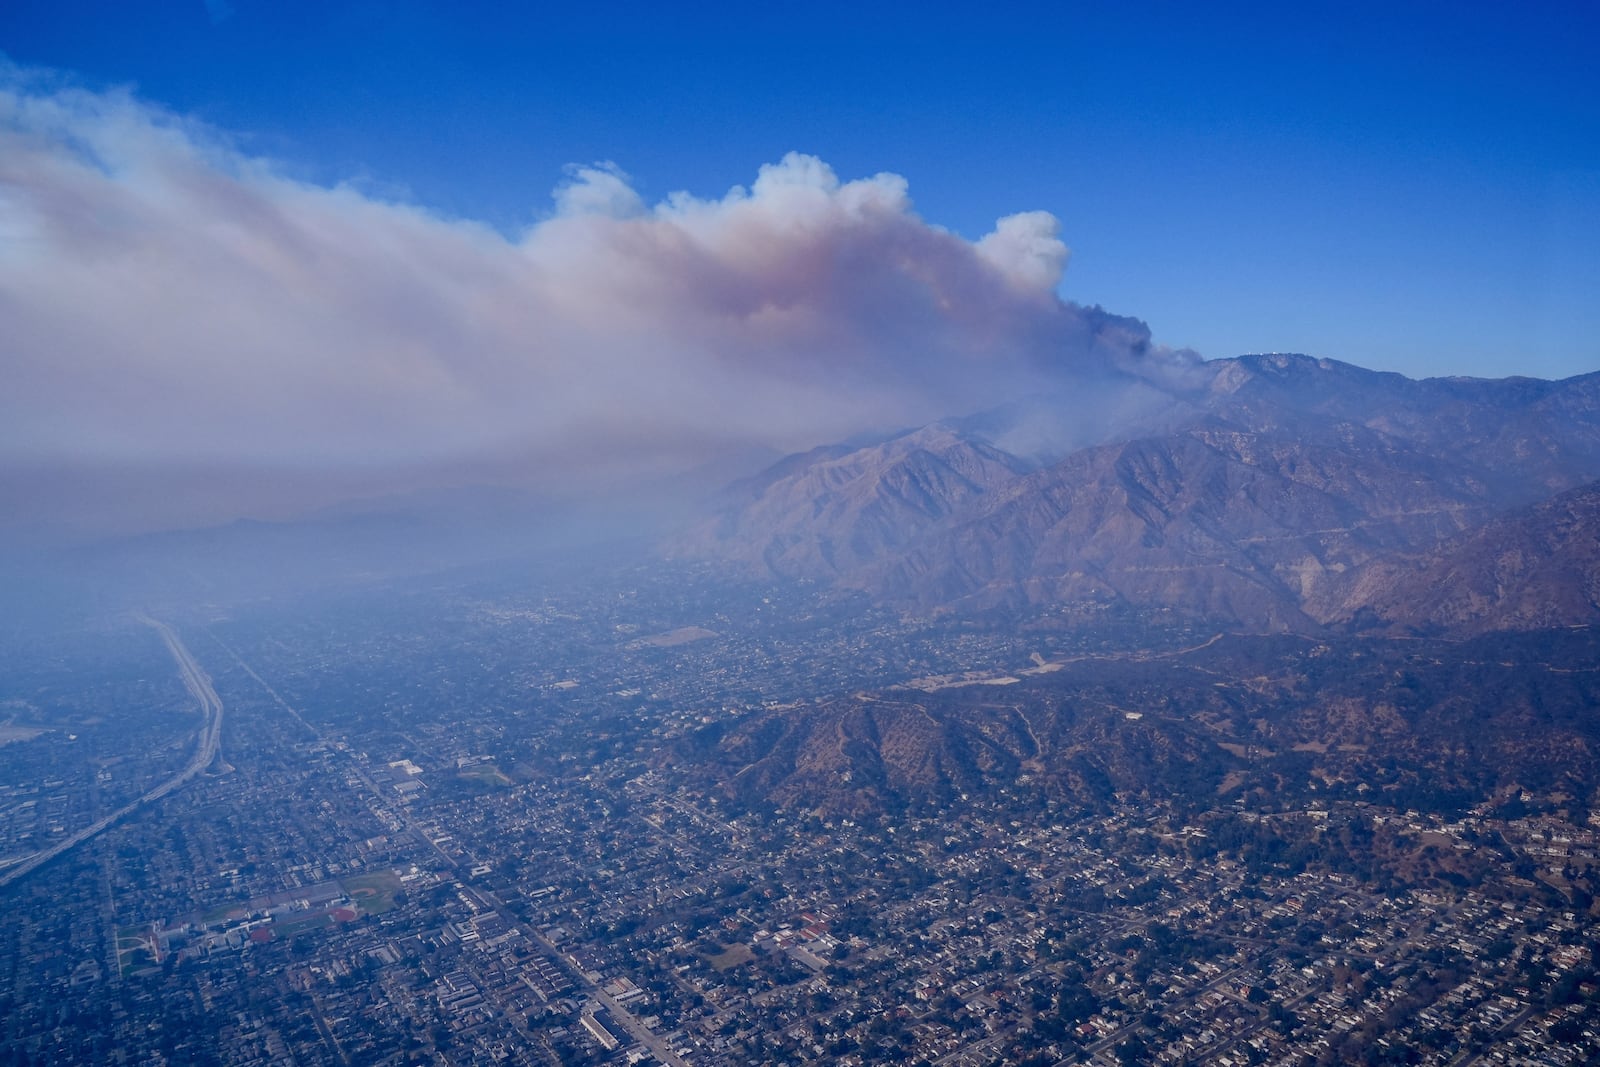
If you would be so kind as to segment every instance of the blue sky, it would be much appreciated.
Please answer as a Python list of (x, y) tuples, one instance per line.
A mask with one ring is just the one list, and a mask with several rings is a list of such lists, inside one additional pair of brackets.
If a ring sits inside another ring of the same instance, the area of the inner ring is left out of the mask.
[(843, 3), (751, 11), (747, 5), (686, 13), (598, 4), (579, 12), (418, 3), (83, 3), (72, 0), (13, 0), (0, 7), (0, 48), (18, 63), (56, 68), (91, 86), (131, 84), (143, 99), (212, 124), (312, 181), (362, 180), (373, 192), (513, 230), (550, 211), (549, 191), (567, 164), (614, 161), (649, 201), (679, 189), (714, 197), (792, 149), (821, 157), (846, 179), (890, 171), (904, 176), (921, 217), (973, 238), (1013, 211), (1050, 210), (1074, 254), (1062, 295), (1148, 320), (1158, 341), (1215, 357), (1259, 350), (1301, 350), (1410, 374), (1562, 375), (1600, 368), (1600, 190), (1600, 6), (1562, 2), (1514, 12), (1503, 4), (1011, 5), (869, 13)]
[(611, 4), (561, 11), (425, 3), (6, 0), (0, 21), (0, 315), (7, 324), (6, 389), (0, 393), (0, 489), (40, 516), (121, 512), (123, 528), (286, 515), (353, 496), (459, 484), (619, 485), (752, 449), (785, 451), (973, 409), (1146, 345), (1142, 327), (1088, 309), (1142, 319), (1155, 346), (1217, 356), (1293, 350), (1406, 374), (1563, 377), (1600, 368), (1600, 5), (1544, 4), (1530, 12), (1477, 4), (1010, 4), (886, 11), (841, 4), (669, 11)]

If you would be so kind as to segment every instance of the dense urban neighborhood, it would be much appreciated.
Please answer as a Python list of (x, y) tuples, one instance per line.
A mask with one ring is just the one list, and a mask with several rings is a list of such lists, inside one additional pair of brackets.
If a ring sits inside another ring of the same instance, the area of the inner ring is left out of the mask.
[(495, 5), (363, 0), (0, 1), (0, 1067), (1600, 1067), (1600, 4)]
[[(1299, 734), (1283, 711), (1280, 663), (1487, 654), (1482, 646), (1407, 650), (1222, 634), (1135, 617), (1097, 631), (902, 618), (798, 584), (744, 584), (692, 570), (517, 586), (419, 583), (341, 602), (139, 620), (60, 642), (7, 674), (0, 823), (7, 922), (0, 946), (0, 1047), (12, 1063), (580, 1064), (1581, 1063), (1600, 1057), (1600, 968), (1593, 931), (1600, 834), (1572, 784), (1529, 755), (1525, 781), (1420, 783), (1431, 763), (1421, 728), (1376, 761), (1373, 738), (1323, 715), (1321, 738)], [(1544, 673), (1594, 686), (1591, 636), (1540, 649)], [(1217, 692), (1238, 688), (1233, 720), (1184, 707), (1189, 674)], [(997, 708), (1039, 735), (1010, 763)], [(1526, 650), (1503, 642), (1507, 679), (1527, 675)], [(29, 858), (70, 840), (50, 861), (24, 871)]]

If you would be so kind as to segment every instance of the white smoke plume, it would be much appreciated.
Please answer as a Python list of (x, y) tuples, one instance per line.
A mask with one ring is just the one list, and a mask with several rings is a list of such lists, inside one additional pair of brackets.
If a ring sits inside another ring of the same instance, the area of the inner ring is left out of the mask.
[(141, 102), (128, 92), (86, 92), (13, 69), (0, 71), (0, 473), (18, 486), (48, 470), (267, 472), (280, 491), (298, 472), (348, 488), (370, 473), (372, 488), (481, 477), (538, 486), (686, 467), (731, 447), (799, 448), (874, 428), (915, 422), (1004, 400), (1032, 383), (1145, 344), (1140, 325), (1065, 303), (1056, 294), (1067, 257), (1054, 216), (1036, 211), (1009, 216), (975, 244), (921, 219), (896, 174), (842, 182), (822, 160), (794, 152), (716, 200), (677, 194), (648, 205), (613, 164), (573, 167), (545, 219), (515, 236), (345, 187), (309, 184), (234, 148), (225, 136)]

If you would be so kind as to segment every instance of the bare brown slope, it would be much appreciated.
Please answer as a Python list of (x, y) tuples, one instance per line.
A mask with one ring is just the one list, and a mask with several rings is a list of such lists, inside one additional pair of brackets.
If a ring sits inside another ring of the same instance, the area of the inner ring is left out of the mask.
[(1023, 460), (942, 427), (930, 426), (876, 445), (847, 452), (819, 450), (742, 490), (722, 513), (690, 530), (670, 548), (675, 555), (719, 557), (786, 577), (829, 580), (857, 572), (862, 566), (895, 553), (988, 493), (1011, 483), (1028, 468)]
[(1362, 609), (1378, 619), (1412, 630), (1476, 633), (1494, 630), (1526, 630), (1600, 624), (1600, 486), (1598, 482), (1498, 518), (1449, 542), (1415, 561), (1389, 560), (1370, 568), (1351, 591), (1346, 608), (1351, 615)]
[(1338, 449), (1217, 428), (1201, 428), (1171, 437), (1086, 450), (1016, 483), (971, 517), (923, 539), (906, 552), (856, 576), (857, 583), (924, 606), (967, 601), (983, 606), (1007, 601), (1037, 603), (1109, 598), (1140, 607), (1163, 607), (1270, 628), (1311, 625), (1311, 614), (1350, 569), (1396, 549), (1424, 545), (1463, 528), (1483, 511), (1468, 485), (1434, 464), (1384, 453), (1374, 445)]
[(1594, 671), (1600, 627), (1531, 634), (1501, 633), (1463, 640), (1235, 635), (1184, 649), (1094, 654), (1066, 659), (1053, 671), (1001, 687), (973, 686), (926, 692), (898, 688), (801, 704), (753, 709), (741, 718), (711, 723), (659, 752), (703, 787), (745, 808), (777, 807), (853, 817), (883, 811), (936, 809), (979, 796), (1034, 806), (1054, 800), (1087, 810), (1142, 794), (1208, 808), (1242, 795), (1267, 804), (1299, 805), (1335, 797), (1430, 810), (1460, 810), (1530, 790), (1544, 803), (1567, 808), (1582, 821), (1600, 789), (1600, 675)]
[(1075, 417), (1059, 397), (921, 430), (864, 449), (823, 449), (791, 459), (735, 493), (717, 515), (674, 544), (674, 555), (727, 560), (777, 576), (824, 580), (919, 609), (1058, 604), (1088, 612), (1113, 604), (1208, 617), (1255, 629), (1309, 628), (1346, 617), (1363, 603), (1371, 584), (1351, 585), (1387, 555), (1414, 556), (1494, 515), (1600, 476), (1600, 374), (1561, 381), (1442, 379), (1417, 381), (1326, 360), (1274, 355), (1170, 367), (1158, 384), (1173, 400), (1167, 407), (1148, 398), (1158, 379), (1139, 383), (1145, 437), (1116, 441), (1114, 428), (1095, 423), (1112, 440), (1059, 457), (1025, 460), (995, 447), (994, 440), (1050, 440), (1047, 423)]
[(820, 810), (833, 815), (858, 816), (886, 810), (938, 808), (966, 796), (981, 796), (1022, 782), (1035, 782), (1048, 793), (1091, 805), (1108, 801), (1114, 791), (1146, 789), (1154, 779), (1211, 792), (1236, 761), (1186, 723), (1142, 723), (1110, 708), (1074, 709), (1054, 692), (1028, 687), (1028, 691), (993, 700), (975, 699), (973, 691), (915, 696), (893, 692), (846, 697), (820, 703), (764, 709), (724, 730), (708, 731), (661, 758), (682, 762), (709, 787), (745, 807), (777, 806)]

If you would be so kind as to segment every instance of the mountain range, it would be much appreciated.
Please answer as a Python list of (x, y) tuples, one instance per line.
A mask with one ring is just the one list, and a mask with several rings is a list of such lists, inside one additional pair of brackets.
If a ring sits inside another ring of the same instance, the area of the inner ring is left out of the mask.
[(792, 457), (728, 489), (708, 516), (671, 542), (672, 556), (727, 560), (754, 574), (827, 582), (921, 612), (1043, 608), (1088, 618), (1109, 610), (1161, 611), (1263, 632), (1358, 625), (1397, 628), (1531, 628), (1599, 621), (1600, 372), (1564, 380), (1448, 378), (1417, 380), (1300, 355), (1270, 354), (1211, 361), (1126, 367), (1078, 389), (924, 426), (862, 445), (825, 447)]
[[(671, 555), (728, 561), (752, 574), (825, 583), (902, 609), (908, 619), (970, 627), (986, 619), (1020, 640), (1048, 624), (1081, 631), (1081, 650), (1023, 670), (930, 687), (916, 681), (810, 702), (771, 706), (694, 734), (661, 758), (681, 763), (736, 806), (789, 808), (850, 817), (897, 809), (940, 808), (980, 795), (995, 803), (1097, 805), (1116, 795), (1161, 797), (1202, 810), (1230, 800), (1271, 807), (1336, 796), (1446, 812), (1528, 798), (1580, 820), (1600, 804), (1600, 738), (1593, 667), (1600, 612), (1600, 373), (1558, 381), (1406, 378), (1299, 355), (1267, 355), (1121, 371), (1081, 396), (1068, 391), (858, 444), (826, 447), (789, 458), (727, 490), (712, 513), (670, 543)], [(1217, 634), (1162, 645), (1159, 633)], [(1131, 617), (1170, 627), (1117, 629)]]
[(742, 809), (782, 807), (856, 817), (886, 810), (939, 810), (971, 797), (1029, 806), (1054, 800), (1095, 809), (1116, 796), (1162, 798), (1202, 810), (1241, 799), (1253, 809), (1339, 798), (1442, 811), (1499, 803), (1527, 792), (1581, 820), (1600, 807), (1600, 726), (1593, 713), (1600, 687), (1594, 667), (1600, 630), (1581, 628), (1539, 633), (1500, 633), (1448, 641), (1377, 636), (1221, 635), (1187, 648), (1087, 653), (1065, 657), (994, 685), (970, 684), (934, 689), (908, 684), (807, 702), (762, 707), (738, 719), (714, 721), (660, 755)]

